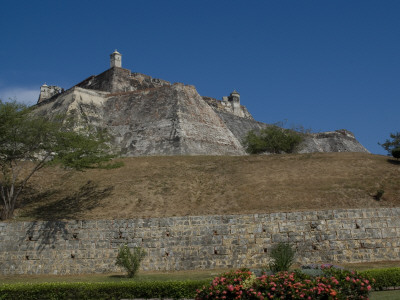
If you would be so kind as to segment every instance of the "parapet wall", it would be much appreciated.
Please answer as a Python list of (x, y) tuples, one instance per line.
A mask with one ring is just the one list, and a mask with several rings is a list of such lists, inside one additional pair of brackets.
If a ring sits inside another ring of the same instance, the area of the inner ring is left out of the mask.
[(207, 268), (261, 267), (268, 264), (268, 256), (271, 246), (281, 241), (289, 242), (295, 245), (298, 251), (297, 261), (301, 263), (322, 262), (355, 262), (389, 260), (397, 260), (400, 256), (400, 208), (377, 208), (372, 209), (361, 209), (243, 215), (213, 216), (197, 216), (119, 220), (61, 221), (0, 223), (0, 274), (68, 274), (109, 272), (119, 270), (115, 265), (115, 260), (119, 246), (126, 242), (130, 247), (141, 246), (149, 253), (141, 266), (145, 270), (181, 270)]

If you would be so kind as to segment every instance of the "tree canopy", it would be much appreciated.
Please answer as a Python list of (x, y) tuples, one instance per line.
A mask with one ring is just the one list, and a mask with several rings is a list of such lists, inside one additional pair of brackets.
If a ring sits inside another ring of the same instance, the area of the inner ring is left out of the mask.
[[(63, 118), (52, 121), (34, 115), (31, 109), (22, 104), (15, 102), (4, 102), (0, 100), (0, 196), (3, 206), (0, 216), (1, 219), (7, 219), (13, 216), (18, 197), (34, 173), (49, 164), (60, 164), (66, 167), (81, 170), (100, 166), (103, 162), (111, 160), (110, 149), (106, 142), (108, 137), (105, 132), (88, 128), (74, 129), (71, 122)], [(22, 164), (27, 161), (32, 161), (33, 165), (29, 171), (22, 172), (23, 168)]]
[(281, 153), (289, 153), (293, 152), (299, 143), (303, 140), (303, 136), (299, 133), (293, 130), (285, 129), (275, 125), (271, 125), (263, 129), (258, 133), (254, 131), (249, 132), (244, 139), (243, 143), (248, 153), (254, 154), (258, 153), (267, 152), (276, 154)]
[(391, 155), (393, 150), (396, 148), (400, 148), (400, 132), (395, 132), (397, 133), (390, 133), (390, 139), (385, 139), (387, 140), (383, 143), (377, 143), (380, 145), (388, 152), (388, 155)]

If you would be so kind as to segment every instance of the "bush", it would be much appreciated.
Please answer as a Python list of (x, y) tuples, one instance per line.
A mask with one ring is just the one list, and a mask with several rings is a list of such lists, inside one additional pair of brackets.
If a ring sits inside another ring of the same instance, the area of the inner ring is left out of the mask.
[(281, 242), (272, 247), (270, 255), (272, 261), (269, 265), (271, 271), (274, 273), (282, 271), (288, 271), (291, 265), (293, 264), (295, 256), (295, 252), (291, 245), (290, 244)]
[(359, 273), (355, 271), (352, 271), (330, 267), (323, 268), (324, 276), (328, 281), (333, 281), (338, 282), (338, 292), (342, 295), (346, 296), (345, 300), (346, 299), (367, 299), (372, 286), (374, 280), (370, 277)]
[(279, 127), (275, 125), (272, 125), (264, 129), (263, 129), (258, 133), (251, 131), (247, 134), (243, 141), (244, 146), (247, 152), (251, 154), (255, 154), (265, 152), (276, 153), (274, 154), (283, 153), (291, 153), (295, 150), (296, 146), (300, 144), (303, 139), (302, 135), (298, 133), (293, 130), (285, 129)]
[(26, 300), (47, 299), (61, 300), (66, 299), (123, 299), (146, 298), (171, 298), (175, 299), (190, 298), (194, 298), (196, 294), (196, 290), (209, 283), (209, 281), (176, 281), (154, 282), (141, 282), (97, 283), (52, 283), (30, 284), (6, 284), (0, 285), (0, 300), (7, 300), (22, 299)]
[(386, 288), (400, 286), (400, 268), (389, 268), (385, 269), (374, 269), (360, 272), (362, 275), (370, 278), (374, 278), (375, 280), (376, 281), (372, 285), (374, 289), (382, 290)]
[(397, 161), (400, 157), (400, 147), (396, 148), (391, 151), (393, 157), (397, 159)]
[(222, 299), (240, 299), (246, 294), (246, 290), (252, 287), (253, 283), (256, 278), (253, 273), (245, 269), (240, 269), (242, 270), (233, 271), (221, 274), (219, 277), (215, 277), (211, 283), (211, 285), (205, 286), (198, 290), (197, 291), (196, 299), (200, 300), (203, 299), (216, 299), (219, 297), (226, 297)]
[(263, 298), (272, 299), (337, 299), (336, 282), (324, 282), (318, 277), (314, 279), (313, 278), (309, 278), (303, 274), (297, 273), (280, 272), (275, 275), (264, 275), (258, 278), (253, 289), (246, 291), (250, 299), (265, 299)]
[(337, 269), (329, 267), (323, 267), (324, 275), (313, 278), (299, 272), (280, 272), (274, 275), (263, 275), (257, 278), (250, 272), (246, 271), (239, 271), (222, 274), (220, 277), (216, 277), (209, 286), (205, 286), (197, 292), (196, 300), (205, 299), (367, 299), (371, 287), (369, 283), (369, 279), (364, 278), (355, 272)]
[(128, 277), (133, 278), (139, 269), (141, 261), (142, 261), (146, 254), (146, 253), (143, 249), (139, 247), (135, 247), (132, 252), (126, 244), (125, 244), (120, 247), (117, 257), (116, 265), (122, 267), (127, 271), (128, 275)]

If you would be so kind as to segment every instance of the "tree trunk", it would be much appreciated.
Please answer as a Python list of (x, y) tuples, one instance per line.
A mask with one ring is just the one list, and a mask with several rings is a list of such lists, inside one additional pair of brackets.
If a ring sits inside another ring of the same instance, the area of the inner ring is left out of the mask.
[(1, 209), (0, 218), (2, 220), (6, 220), (12, 217), (13, 216), (14, 210), (12, 209), (7, 209), (4, 205), (2, 211)]

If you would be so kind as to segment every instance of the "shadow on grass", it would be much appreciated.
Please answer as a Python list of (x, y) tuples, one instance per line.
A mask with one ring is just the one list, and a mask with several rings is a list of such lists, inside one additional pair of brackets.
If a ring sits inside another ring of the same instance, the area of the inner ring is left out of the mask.
[(21, 208), (27, 206), (31, 204), (39, 203), (45, 201), (52, 196), (58, 193), (60, 191), (56, 189), (49, 189), (43, 192), (38, 192), (35, 188), (31, 186), (27, 186), (23, 191), (22, 196), (21, 194), (21, 199), (18, 200), (16, 204), (16, 208)]
[[(41, 205), (26, 213), (28, 217), (48, 221), (37, 221), (31, 222), (25, 236), (21, 238), (20, 243), (30, 243), (30, 241), (37, 241), (36, 250), (40, 252), (50, 247), (54, 249), (56, 247), (54, 244), (60, 236), (66, 240), (70, 239), (70, 233), (67, 226), (68, 222), (59, 220), (66, 219), (78, 219), (81, 212), (93, 209), (97, 206), (100, 200), (109, 196), (113, 189), (112, 185), (106, 188), (98, 188), (97, 184), (91, 181), (89, 181), (78, 189), (79, 190), (71, 195), (52, 202)], [(47, 194), (41, 193), (29, 200), (29, 202), (44, 200), (40, 196), (48, 196), (53, 194), (58, 191), (52, 191)]]
[(111, 275), (107, 277), (109, 277), (115, 279), (128, 279), (130, 278), (126, 275)]
[(70, 195), (58, 200), (39, 206), (28, 212), (29, 216), (36, 219), (49, 220), (72, 219), (76, 219), (80, 217), (80, 213), (90, 210), (96, 207), (101, 200), (109, 196), (113, 189), (113, 185), (105, 188), (98, 188), (98, 185), (92, 181), (88, 181), (87, 183), (80, 187), (78, 191)]
[(391, 164), (396, 165), (400, 165), (400, 160), (391, 159), (387, 159), (387, 163), (388, 162)]

